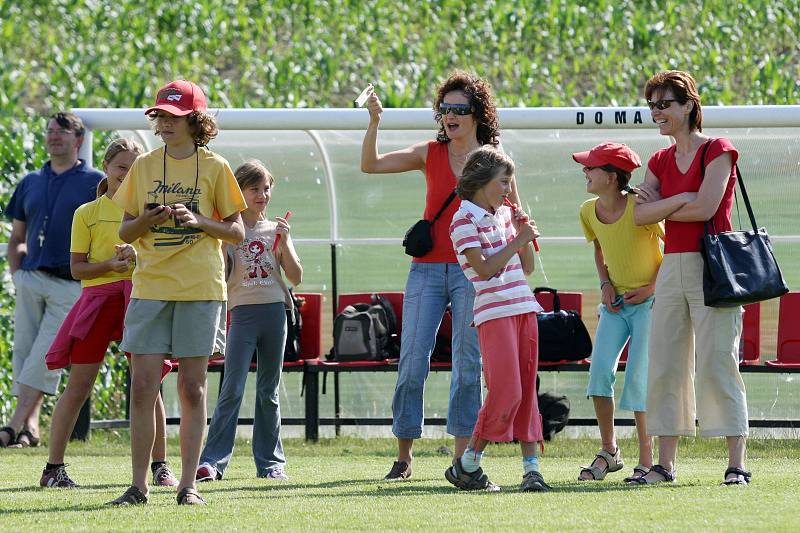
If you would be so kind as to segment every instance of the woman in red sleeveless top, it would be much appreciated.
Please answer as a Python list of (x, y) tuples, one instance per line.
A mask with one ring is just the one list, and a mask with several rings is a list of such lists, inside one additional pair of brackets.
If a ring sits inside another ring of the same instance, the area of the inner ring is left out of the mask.
[[(403, 324), (398, 378), (393, 400), (393, 433), (398, 438), (399, 455), (385, 479), (408, 479), (412, 472), (412, 447), (414, 439), (422, 437), (423, 419), (423, 391), (437, 332), (447, 305), (451, 305), (453, 318), (452, 371), (446, 430), (455, 437), (455, 458), (462, 455), (474, 428), (481, 401), (481, 361), (475, 329), (471, 327), (474, 289), (461, 271), (449, 236), (449, 225), (461, 202), (455, 197), (432, 226), (433, 250), (412, 261), (403, 300)], [(483, 144), (499, 145), (499, 126), (491, 89), (487, 82), (468, 73), (457, 71), (439, 86), (433, 108), (439, 129), (435, 140), (422, 142), (401, 150), (380, 154), (377, 149), (377, 136), (382, 110), (378, 96), (373, 92), (367, 100), (370, 121), (362, 146), (361, 170), (366, 173), (397, 173), (417, 170), (423, 172), (426, 182), (426, 199), (423, 217), (431, 221), (453, 192), (469, 153)], [(512, 200), (519, 203), (515, 185)]]
[(726, 437), (729, 461), (724, 476), (724, 484), (747, 484), (752, 476), (744, 468), (748, 417), (745, 387), (738, 368), (739, 339), (742, 331), (742, 309), (706, 307), (703, 295), (703, 260), (700, 253), (700, 243), (705, 230), (705, 221), (711, 220), (715, 231), (730, 231), (738, 152), (727, 138), (710, 138), (702, 132), (702, 109), (695, 81), (690, 74), (680, 71), (666, 71), (654, 75), (646, 84), (645, 93), (652, 116), (661, 134), (674, 138), (674, 144), (657, 152), (650, 158), (644, 183), (639, 186), (634, 218), (637, 224), (644, 225), (666, 220), (664, 257), (657, 277), (650, 338), (646, 424), (650, 434), (659, 436), (659, 461), (646, 476), (636, 479), (640, 484), (675, 480), (678, 436), (695, 434), (695, 419), (699, 424), (701, 436)]

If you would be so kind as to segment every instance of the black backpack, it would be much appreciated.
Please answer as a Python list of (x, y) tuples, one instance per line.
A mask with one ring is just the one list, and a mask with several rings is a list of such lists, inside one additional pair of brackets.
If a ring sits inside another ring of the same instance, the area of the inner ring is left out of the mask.
[(383, 296), (372, 294), (372, 303), (357, 303), (346, 307), (335, 317), (333, 329), (334, 343), (332, 351), (334, 359), (341, 362), (381, 360), (394, 357), (399, 353), (397, 339), (397, 323), (396, 316), (389, 302)]
[(540, 380), (537, 374), (536, 385), (537, 395), (539, 411), (542, 419), (543, 433), (544, 440), (551, 441), (555, 435), (564, 429), (569, 422), (570, 402), (566, 396), (556, 394), (548, 392), (543, 393), (539, 392), (539, 388)]
[(301, 348), (301, 341), (302, 319), (301, 308), (305, 302), (304, 299), (297, 297), (291, 288), (289, 288), (289, 294), (293, 303), (293, 308), (290, 310), (286, 309), (287, 319), (287, 334), (284, 355), (284, 362), (294, 362), (300, 360)]

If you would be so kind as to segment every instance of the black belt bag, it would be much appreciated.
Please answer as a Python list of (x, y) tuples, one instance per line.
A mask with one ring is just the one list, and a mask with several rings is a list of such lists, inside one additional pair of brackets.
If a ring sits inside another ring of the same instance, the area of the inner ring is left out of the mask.
[(406, 254), (415, 257), (421, 257), (427, 254), (433, 247), (432, 229), (433, 225), (453, 200), (456, 195), (455, 189), (448, 197), (431, 222), (423, 218), (409, 228), (404, 237), (403, 244)]
[[(758, 228), (741, 173), (736, 164), (736, 171), (742, 195), (753, 230), (732, 231), (717, 233), (713, 225), (713, 219), (705, 223), (706, 232), (701, 242), (701, 252), (704, 262), (703, 288), (705, 305), (712, 307), (735, 307), (781, 296), (789, 291), (775, 258), (767, 231), (763, 228)], [(704, 179), (706, 150), (712, 141), (705, 143), (701, 157), (701, 172)]]

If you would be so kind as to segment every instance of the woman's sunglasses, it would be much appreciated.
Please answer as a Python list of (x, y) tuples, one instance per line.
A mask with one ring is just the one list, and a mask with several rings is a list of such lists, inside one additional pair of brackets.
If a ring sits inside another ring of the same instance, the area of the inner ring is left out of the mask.
[(473, 113), (473, 107), (469, 104), (457, 104), (441, 103), (438, 109), (439, 113), (444, 116), (451, 112), (456, 115), (469, 115)]
[(673, 99), (661, 99), (654, 102), (649, 100), (647, 102), (649, 109), (652, 110), (656, 108), (660, 110), (664, 110), (670, 107), (672, 102), (676, 102), (679, 100)]

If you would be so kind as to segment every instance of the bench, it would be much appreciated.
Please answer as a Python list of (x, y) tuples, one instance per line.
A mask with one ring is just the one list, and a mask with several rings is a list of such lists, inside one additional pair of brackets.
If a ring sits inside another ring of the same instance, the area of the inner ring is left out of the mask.
[[(305, 369), (308, 374), (316, 374), (312, 377), (306, 377), (306, 407), (307, 428), (316, 424), (333, 425), (338, 436), (342, 425), (391, 425), (391, 418), (342, 418), (339, 374), (346, 372), (396, 372), (398, 368), (398, 359), (387, 359), (379, 361), (361, 361), (341, 362), (321, 360), (309, 361)], [(325, 391), (328, 373), (333, 374), (334, 388), (334, 418), (311, 420), (309, 416), (319, 412), (318, 405), (309, 410), (309, 402), (314, 400), (311, 396), (312, 385), (318, 391), (319, 373), (323, 373), (323, 395)], [(539, 371), (585, 371), (588, 367), (588, 359), (577, 362), (540, 362)], [(336, 308), (339, 313), (348, 305), (371, 302), (372, 293), (351, 293), (339, 295)], [(582, 292), (558, 292), (563, 310), (574, 310), (580, 314), (582, 310)], [(403, 292), (377, 292), (388, 300), (396, 313), (398, 325), (398, 336), (402, 331), (402, 314)], [(545, 311), (553, 310), (553, 295), (549, 293), (540, 293), (537, 297)], [(430, 362), (430, 372), (444, 372), (451, 371), (451, 362)], [(444, 425), (447, 420), (440, 418), (425, 419), (425, 425)], [(440, 328), (448, 329), (452, 327), (448, 319), (449, 317), (446, 313)], [(317, 430), (312, 436), (305, 435), (315, 441), (319, 435)]]

